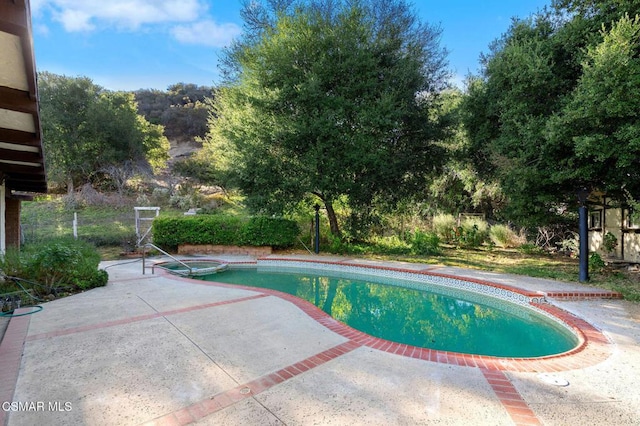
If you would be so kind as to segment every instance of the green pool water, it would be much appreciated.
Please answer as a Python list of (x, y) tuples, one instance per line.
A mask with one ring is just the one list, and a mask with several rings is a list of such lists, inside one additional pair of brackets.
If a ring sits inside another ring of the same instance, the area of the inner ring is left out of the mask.
[(245, 269), (231, 269), (209, 276), (199, 277), (204, 280), (272, 289), (293, 295), (312, 303), (337, 320), (369, 335), (399, 343), (438, 350), (503, 357), (538, 357), (566, 352), (577, 345), (578, 340), (569, 330), (556, 322), (530, 309), (497, 299), (469, 292), (445, 290), (441, 287), (426, 285), (424, 290), (404, 287), (403, 281), (380, 277), (359, 275), (338, 276), (331, 272), (300, 271), (294, 273), (263, 269), (249, 268)]

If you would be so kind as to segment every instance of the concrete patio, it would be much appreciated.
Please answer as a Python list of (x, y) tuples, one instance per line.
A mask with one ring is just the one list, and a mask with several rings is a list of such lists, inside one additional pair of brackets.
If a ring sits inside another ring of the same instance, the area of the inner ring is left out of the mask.
[[(469, 356), (458, 356), (391, 344), (352, 331), (302, 301), (258, 289), (254, 290), (180, 278), (159, 272), (143, 274), (140, 262), (103, 262), (110, 276), (108, 286), (44, 304), (41, 313), (13, 318), (0, 347), (0, 393), (3, 403), (0, 413), (0, 425), (165, 425), (184, 424), (213, 425), (413, 425), (417, 424), (458, 425), (640, 425), (640, 306), (629, 302), (593, 297), (597, 290), (582, 285), (488, 273), (457, 268), (435, 267), (437, 272), (484, 280), (554, 295), (569, 293), (574, 299), (589, 293), (589, 300), (551, 300), (554, 305), (594, 327), (593, 338), (582, 352), (558, 359), (524, 363), (495, 361)], [(323, 256), (323, 260), (431, 270), (433, 265), (386, 263)]]

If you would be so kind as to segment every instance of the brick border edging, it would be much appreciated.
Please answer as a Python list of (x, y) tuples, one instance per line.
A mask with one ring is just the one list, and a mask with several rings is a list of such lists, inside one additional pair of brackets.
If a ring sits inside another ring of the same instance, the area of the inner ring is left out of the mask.
[[(2, 367), (0, 370), (0, 404), (13, 401), (23, 353), (24, 346), (30, 322), (30, 315), (11, 317), (5, 333), (0, 345), (0, 364)], [(0, 425), (5, 425), (8, 419), (9, 412), (0, 408)], [(19, 314), (27, 312), (30, 308), (22, 308), (15, 311), (15, 313)]]
[(344, 355), (356, 349), (361, 346), (351, 341), (347, 341), (309, 357), (292, 365), (287, 366), (269, 374), (264, 375), (246, 383), (237, 386), (229, 390), (222, 392), (178, 410), (164, 415), (145, 423), (144, 426), (179, 426), (191, 424), (245, 399), (252, 398), (268, 389)]
[[(595, 365), (607, 359), (612, 353), (611, 343), (601, 331), (586, 321), (554, 305), (530, 303), (530, 305), (544, 311), (558, 319), (577, 334), (579, 342), (575, 348), (564, 353), (534, 358), (518, 358), (468, 354), (429, 349), (393, 342), (372, 336), (341, 323), (311, 303), (290, 294), (269, 289), (199, 280), (178, 276), (162, 269), (160, 273), (195, 284), (232, 288), (240, 288), (251, 291), (272, 295), (291, 302), (313, 319), (332, 331), (358, 344), (398, 355), (440, 363), (499, 371), (530, 372), (558, 372)], [(454, 275), (431, 273), (427, 271), (417, 271), (421, 274), (443, 276), (506, 289), (511, 291), (518, 290), (527, 294), (538, 294), (505, 285), (477, 279), (472, 280)], [(375, 270), (390, 270), (417, 273), (412, 270), (382, 266), (356, 265)], [(215, 259), (197, 259), (226, 263), (230, 265), (257, 265), (257, 262), (225, 262)], [(324, 264), (348, 265), (350, 263), (319, 261)], [(300, 259), (276, 258), (280, 261), (300, 261)], [(304, 262), (315, 262), (305, 258)]]

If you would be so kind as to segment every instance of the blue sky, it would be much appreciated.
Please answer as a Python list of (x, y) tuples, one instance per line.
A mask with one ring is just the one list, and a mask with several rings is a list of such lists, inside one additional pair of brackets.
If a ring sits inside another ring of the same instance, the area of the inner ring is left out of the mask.
[[(219, 82), (218, 62), (221, 49), (242, 32), (242, 22), (240, 18), (241, 0), (31, 0), (35, 55), (38, 70), (73, 76), (87, 76), (97, 84), (111, 90), (166, 89), (170, 84), (181, 82), (212, 86)], [(480, 53), (488, 51), (489, 44), (508, 29), (512, 17), (524, 18), (550, 4), (552, 0), (415, 0), (413, 4), (421, 20), (442, 27), (441, 45), (449, 50), (448, 60), (456, 82), (461, 82), (468, 73), (477, 73)]]

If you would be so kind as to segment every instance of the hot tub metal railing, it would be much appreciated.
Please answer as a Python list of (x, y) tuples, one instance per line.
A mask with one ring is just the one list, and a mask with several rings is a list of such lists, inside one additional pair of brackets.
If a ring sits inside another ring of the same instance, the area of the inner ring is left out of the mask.
[[(146, 252), (145, 248), (152, 248), (167, 256), (176, 262), (180, 264), (189, 270), (189, 274), (193, 273), (192, 267), (163, 250), (155, 245), (151, 243), (147, 243), (141, 247), (143, 247), (142, 253), (142, 257), (143, 275), (145, 274), (146, 269), (145, 258)], [(152, 272), (153, 274), (153, 267)]]

